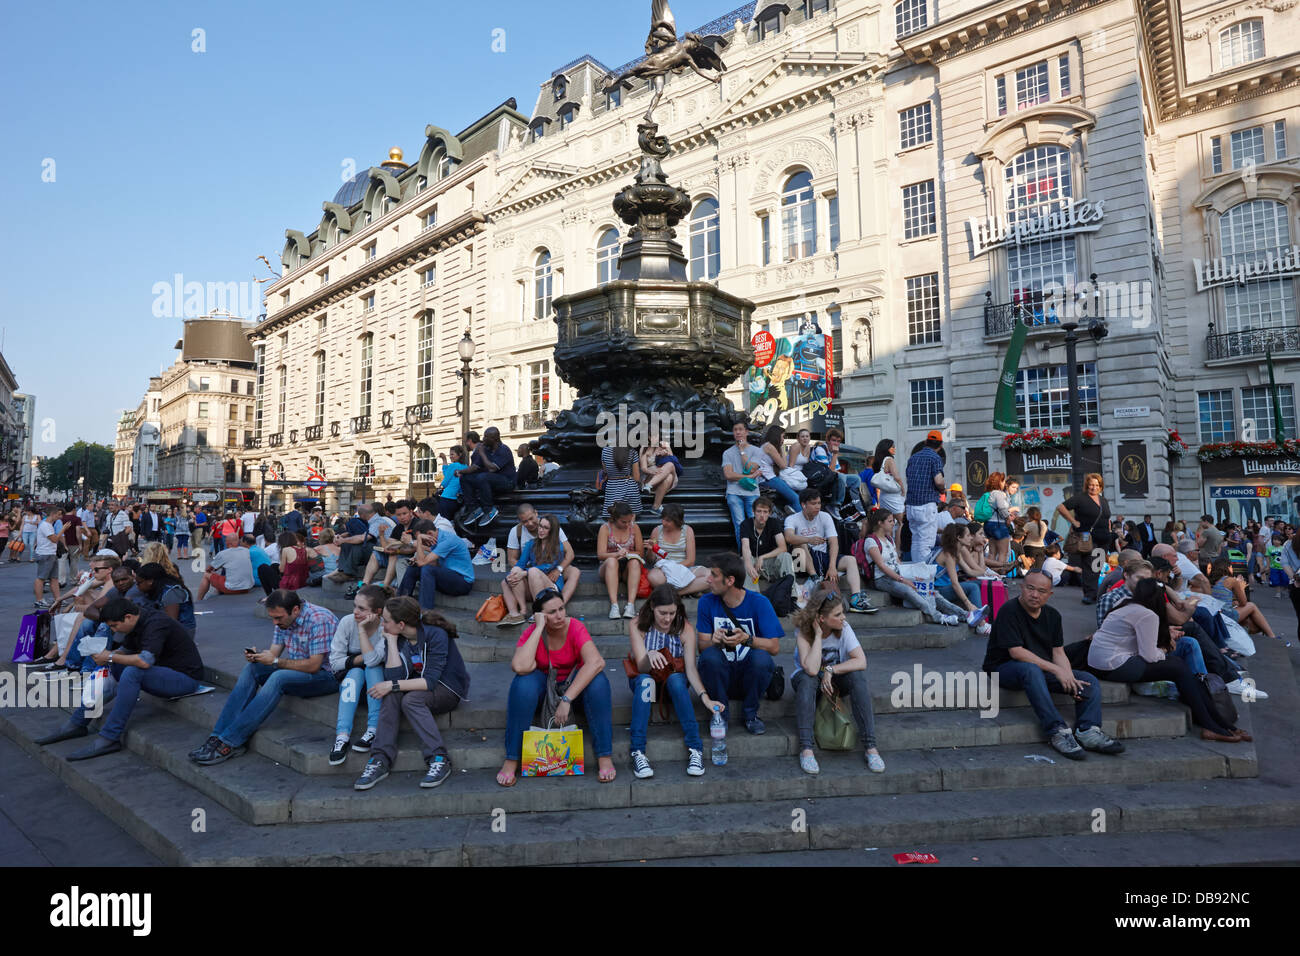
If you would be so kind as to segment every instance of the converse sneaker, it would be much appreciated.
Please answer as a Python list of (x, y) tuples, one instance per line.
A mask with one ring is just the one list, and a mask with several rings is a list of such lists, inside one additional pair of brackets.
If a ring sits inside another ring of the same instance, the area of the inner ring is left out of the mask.
[(621, 616), (618, 605), (617, 603), (611, 603), (608, 618), (611, 620), (619, 620)]
[(1067, 758), (1074, 760), (1084, 760), (1086, 756), (1084, 750), (1078, 743), (1068, 727), (1061, 727), (1050, 739), (1049, 743), (1054, 749)]
[(1082, 732), (1076, 730), (1074, 735), (1078, 743), (1087, 750), (1113, 755), (1123, 753), (1125, 749), (1123, 744), (1105, 734), (1097, 724)]
[(627, 619), (633, 619), (637, 616), (637, 612), (635, 608), (634, 602), (630, 601), (626, 605), (622, 616)]
[(332, 766), (337, 766), (345, 763), (347, 749), (350, 743), (350, 736), (346, 734), (340, 734), (336, 738), (332, 749), (329, 756), (329, 764)]
[(961, 625), (961, 620), (955, 615), (945, 615), (940, 618), (939, 622), (941, 625), (954, 627)]
[(495, 507), (491, 507), (481, 518), (478, 523), (479, 528), (484, 528), (489, 527), (495, 521), (499, 514), (499, 509)]
[(372, 755), (367, 763), (362, 773), (354, 783), (354, 790), (368, 790), (389, 775), (389, 769), (383, 758), (378, 755)]
[(987, 636), (991, 634), (991, 625), (986, 621), (981, 623), (980, 623), (976, 629), (977, 634), (981, 636)]
[(631, 752), (631, 760), (633, 767), (634, 776), (638, 779), (645, 779), (653, 776), (653, 770), (648, 760), (643, 752), (639, 750), (635, 750)]
[(466, 527), (472, 526), (475, 523), (482, 517), (483, 512), (481, 508), (476, 508), (462, 518), (462, 524)]
[(358, 742), (352, 745), (352, 750), (363, 753), (369, 753), (377, 734), (377, 730), (368, 727)]
[(980, 623), (984, 621), (988, 611), (988, 606), (986, 605), (974, 609), (967, 615), (967, 624), (971, 627), (977, 627)]
[(702, 751), (694, 748), (689, 748), (687, 771), (688, 775), (696, 776), (700, 776), (704, 774), (705, 770)]
[(429, 763), (427, 773), (418, 785), (422, 788), (433, 788), (442, 784), (449, 776), (451, 772), (451, 762), (443, 756), (436, 756)]

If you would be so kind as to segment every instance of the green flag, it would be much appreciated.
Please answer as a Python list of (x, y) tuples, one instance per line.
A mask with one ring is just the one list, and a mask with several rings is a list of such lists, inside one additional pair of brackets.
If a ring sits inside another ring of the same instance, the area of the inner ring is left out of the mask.
[(1284, 424), (1284, 420), (1280, 402), (1278, 389), (1275, 379), (1273, 362), (1271, 356), (1271, 348), (1266, 348), (1266, 357), (1269, 377), (1270, 397), (1273, 411), (1274, 425), (1274, 440), (1280, 443), (1286, 438)]
[(994, 414), (994, 429), (1009, 433), (1020, 432), (1015, 397), (1015, 387), (1019, 364), (1028, 328), (1017, 318), (1014, 324), (996, 394)]

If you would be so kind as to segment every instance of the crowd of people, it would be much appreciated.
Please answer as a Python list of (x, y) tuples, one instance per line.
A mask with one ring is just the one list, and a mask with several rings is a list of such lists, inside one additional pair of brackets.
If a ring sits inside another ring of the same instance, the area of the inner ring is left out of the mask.
[[(583, 622), (567, 612), (583, 574), (596, 574), (609, 600), (609, 619), (627, 619), (626, 678), (633, 695), (630, 769), (638, 779), (653, 775), (645, 747), (652, 698), (670, 701), (682, 730), (687, 774), (705, 773), (704, 745), (693, 699), (723, 728), (739, 700), (738, 725), (762, 735), (761, 701), (783, 691), (777, 673), (781, 639), (794, 630), (793, 694), (801, 770), (818, 774), (813, 727), (820, 697), (847, 697), (866, 768), (883, 773), (862, 644), (849, 620), (895, 601), (988, 642), (983, 667), (1006, 689), (1024, 690), (1051, 747), (1070, 759), (1125, 750), (1102, 730), (1100, 681), (1170, 684), (1207, 739), (1236, 743), (1251, 737), (1215, 708), (1206, 676), (1221, 679), (1228, 692), (1263, 698), (1232, 646), (1236, 629), (1277, 638), (1250, 588), (1286, 589), (1300, 618), (1300, 557), (1293, 527), (1273, 518), (1242, 528), (1203, 516), (1195, 528), (1113, 516), (1097, 473), (1053, 511), (1062, 537), (1036, 506), (1020, 510), (1015, 479), (993, 472), (976, 502), (946, 480), (938, 431), (901, 464), (893, 440), (882, 440), (860, 474), (849, 474), (839, 461), (842, 434), (833, 428), (817, 444), (802, 430), (788, 448), (779, 427), (754, 437), (742, 421), (723, 457), (724, 499), (734, 527), (736, 549), (700, 559), (686, 510), (672, 498), (683, 472), (670, 446), (602, 449), (604, 509), (592, 555), (578, 556), (558, 517), (521, 502), (507, 540), (500, 627), (520, 629), (512, 659), (500, 786), (516, 785), (524, 732), (545, 707), (561, 727), (581, 710), (593, 740), (601, 783), (614, 780), (612, 694), (603, 657)], [(209, 515), (202, 509), (160, 514), (147, 505), (45, 512), (6, 519), (31, 544), (37, 605), (77, 615), (42, 666), (91, 673), (106, 668), (116, 682), (117, 699), (97, 738), (70, 760), (116, 751), (139, 692), (171, 697), (192, 693), (201, 675), (194, 602), (260, 588), (274, 629), (270, 648), (245, 647), (245, 665), (211, 733), (189, 758), (206, 767), (237, 757), (284, 696), (340, 695), (330, 764), (343, 764), (349, 750), (369, 755), (355, 788), (367, 791), (391, 773), (402, 715), (420, 740), (427, 771), (419, 786), (437, 787), (449, 779), (452, 762), (435, 719), (469, 699), (470, 678), (439, 596), (467, 596), (477, 580), (472, 544), (456, 530), (496, 522), (500, 492), (546, 480), (547, 466), (521, 447), (520, 464), (493, 427), (450, 450), (436, 498), (360, 503), (352, 514)], [(1053, 594), (1065, 583), (1079, 586), (1082, 604), (1096, 604), (1096, 630), (1068, 643)], [(349, 585), (352, 612), (340, 618), (302, 593), (326, 575)], [(193, 596), (172, 561), (205, 544), (212, 552)], [(42, 744), (86, 735), (89, 719), (80, 710)], [(1052, 692), (1075, 698), (1074, 728), (1055, 708)], [(356, 737), (353, 722), (365, 696), (365, 731)], [(88, 573), (69, 588), (77, 574), (75, 553), (88, 560)], [(699, 597), (692, 617), (683, 599)], [(642, 512), (658, 520), (643, 531)]]

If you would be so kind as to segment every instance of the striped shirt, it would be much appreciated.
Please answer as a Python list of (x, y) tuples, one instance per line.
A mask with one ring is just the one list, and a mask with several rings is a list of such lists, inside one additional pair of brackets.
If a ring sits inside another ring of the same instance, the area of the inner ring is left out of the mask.
[(322, 669), (328, 668), (331, 642), (338, 625), (338, 618), (328, 609), (303, 601), (297, 619), (286, 629), (276, 627), (274, 643), (284, 646), (281, 657), (290, 660), (303, 660), (318, 654), (323, 655)]
[(645, 634), (645, 645), (647, 652), (659, 651), (676, 658), (684, 657), (684, 648), (680, 635), (667, 634), (656, 629), (652, 628)]

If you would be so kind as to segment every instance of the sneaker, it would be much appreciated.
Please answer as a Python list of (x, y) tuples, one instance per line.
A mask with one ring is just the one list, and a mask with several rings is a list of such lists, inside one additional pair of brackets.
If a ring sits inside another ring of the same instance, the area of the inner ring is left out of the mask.
[(634, 776), (638, 779), (645, 779), (653, 776), (653, 770), (643, 751), (637, 750), (633, 750), (630, 755)]
[(369, 753), (377, 734), (377, 730), (368, 727), (360, 739), (356, 743), (352, 745), (352, 750), (362, 753)]
[(195, 750), (190, 752), (187, 756), (192, 760), (196, 760), (215, 748), (221, 742), (217, 736), (211, 735), (200, 747)]
[(203, 766), (213, 766), (244, 754), (247, 748), (242, 745), (233, 747), (218, 739), (217, 746), (213, 747), (210, 751), (195, 759), (195, 762)]
[(810, 753), (806, 755), (800, 755), (798, 759), (800, 769), (805, 773), (811, 775), (817, 775), (821, 771), (814, 755)]
[(977, 627), (984, 620), (987, 615), (988, 610), (988, 606), (984, 605), (971, 611), (967, 617), (967, 625), (973, 627)]
[(959, 626), (961, 623), (961, 619), (955, 615), (945, 615), (940, 618), (939, 624), (946, 626)]
[(35, 608), (42, 610), (49, 609), (51, 606), (51, 602), (44, 600), (38, 600), (33, 602)]
[(869, 769), (871, 772), (880, 773), (884, 772), (885, 768), (885, 764), (882, 758), (879, 754), (865, 753), (865, 759)]
[(755, 735), (761, 735), (765, 733), (765, 724), (757, 715), (747, 719), (745, 723), (746, 728), (749, 733)]
[(1260, 700), (1267, 699), (1269, 695), (1258, 688), (1252, 688), (1246, 684), (1241, 678), (1239, 678), (1225, 685), (1227, 691), (1231, 694), (1243, 697), (1246, 701), (1248, 693), (1251, 700)]
[(525, 622), (527, 617), (519, 613), (518, 615), (509, 615), (498, 622), (497, 627), (502, 628), (516, 626)]
[(467, 527), (471, 526), (481, 518), (483, 513), (482, 508), (476, 508), (462, 519), (462, 524)]
[(877, 613), (879, 609), (871, 605), (865, 592), (859, 592), (850, 599), (849, 604), (849, 609), (854, 612), (858, 613), (871, 614)]
[(688, 763), (686, 772), (692, 776), (700, 776), (704, 774), (705, 770), (702, 751), (697, 749), (688, 748)]
[(383, 758), (378, 755), (372, 755), (367, 763), (362, 773), (354, 783), (354, 790), (368, 790), (389, 775), (389, 769)]
[(1050, 737), (1049, 743), (1054, 749), (1067, 758), (1074, 760), (1084, 760), (1086, 756), (1084, 750), (1079, 744), (1068, 727), (1063, 727)]
[(611, 603), (610, 610), (608, 616), (609, 620), (619, 620), (621, 616), (618, 605), (617, 603)]
[(637, 615), (634, 603), (630, 601), (626, 604), (622, 617), (628, 619), (634, 619)]
[(976, 629), (977, 634), (981, 636), (987, 636), (991, 634), (991, 625), (987, 622), (980, 623)]
[(482, 516), (477, 525), (481, 528), (489, 527), (496, 519), (500, 513), (498, 508), (494, 507)]
[(337, 766), (345, 763), (347, 749), (350, 742), (350, 736), (345, 734), (341, 734), (337, 736), (329, 756), (329, 764), (332, 766)]
[(1112, 755), (1123, 753), (1125, 749), (1123, 744), (1107, 735), (1101, 730), (1100, 726), (1094, 725), (1086, 731), (1080, 732), (1076, 730), (1074, 736), (1078, 743), (1087, 750)]
[(429, 763), (427, 773), (419, 784), (419, 788), (434, 788), (444, 783), (451, 773), (451, 762), (445, 757), (439, 756), (432, 759)]
[(359, 591), (362, 585), (358, 583), (354, 583), (345, 588), (345, 596), (350, 599), (355, 598)]

